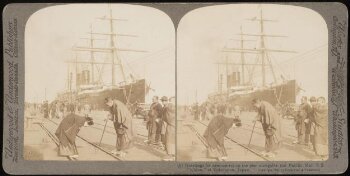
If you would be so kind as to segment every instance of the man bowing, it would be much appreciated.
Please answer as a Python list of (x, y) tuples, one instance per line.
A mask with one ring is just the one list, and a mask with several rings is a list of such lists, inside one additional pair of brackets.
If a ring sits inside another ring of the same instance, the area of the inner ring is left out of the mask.
[(64, 118), (63, 118), (58, 127), (55, 133), (55, 134), (59, 140), (59, 144), (58, 155), (61, 156), (68, 156), (72, 158), (76, 158), (78, 157), (78, 153), (77, 148), (75, 143), (76, 137), (82, 126), (86, 126), (93, 125), (93, 122), (91, 117), (87, 117), (79, 116), (74, 113), (75, 111), (75, 107), (73, 106), (69, 106), (68, 109), (70, 113)]

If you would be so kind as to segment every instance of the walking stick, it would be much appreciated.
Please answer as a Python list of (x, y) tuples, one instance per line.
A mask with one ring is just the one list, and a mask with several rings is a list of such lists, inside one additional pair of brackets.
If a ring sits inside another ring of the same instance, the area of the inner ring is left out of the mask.
[(256, 123), (256, 122), (255, 120), (253, 127), (250, 137), (248, 145), (246, 151), (245, 149), (245, 153), (246, 153), (250, 145), (251, 141), (254, 131)]
[(108, 120), (107, 118), (106, 120), (102, 134), (102, 135), (99, 142), (99, 146), (101, 146), (102, 139), (105, 131)]

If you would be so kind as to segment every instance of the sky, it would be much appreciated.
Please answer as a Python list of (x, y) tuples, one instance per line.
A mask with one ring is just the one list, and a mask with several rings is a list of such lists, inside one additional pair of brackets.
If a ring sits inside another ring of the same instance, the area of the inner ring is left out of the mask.
[[(89, 37), (90, 27), (91, 25), (94, 32), (109, 32), (108, 22), (96, 18), (108, 15), (109, 9), (107, 4), (71, 4), (54, 6), (42, 9), (33, 14), (27, 22), (25, 33), (25, 102), (42, 102), (45, 98), (50, 101), (54, 100), (57, 94), (68, 89), (67, 79), (68, 69), (73, 69), (72, 65), (69, 66), (65, 61), (74, 59), (76, 57), (83, 61), (90, 56), (81, 52), (76, 53), (71, 50), (74, 45), (81, 46), (89, 46), (88, 40), (80, 39)], [(165, 96), (175, 96), (175, 28), (169, 17), (164, 13), (156, 9), (137, 5), (117, 4), (111, 4), (112, 12), (114, 18), (128, 19), (124, 21), (115, 22), (114, 27), (117, 34), (132, 34), (139, 37), (117, 37), (117, 47), (148, 51), (144, 53), (136, 52), (119, 52), (117, 56), (121, 58), (127, 76), (131, 73), (137, 78), (146, 78), (147, 83), (156, 91), (151, 91), (146, 101), (150, 101), (150, 97), (154, 95)], [(111, 84), (111, 69), (109, 65), (104, 67), (102, 75), (105, 84)], [(96, 40), (95, 47), (104, 47), (108, 44), (106, 40)], [(100, 62), (106, 61), (107, 56), (102, 54), (96, 53), (95, 58), (100, 58)], [(116, 83), (121, 81), (120, 70), (117, 70), (116, 77)], [(106, 39), (106, 36), (96, 36), (96, 38)], [(95, 70), (99, 69), (96, 65)]]
[[(279, 79), (281, 74), (288, 79), (295, 79), (303, 90), (297, 98), (297, 103), (300, 96), (328, 96), (328, 32), (326, 23), (318, 13), (310, 9), (302, 7), (287, 5), (279, 5), (265, 4), (260, 6), (257, 4), (234, 4), (232, 5), (222, 5), (199, 8), (188, 13), (181, 19), (177, 31), (177, 49), (178, 54), (177, 59), (177, 100), (178, 104), (188, 104), (197, 101), (201, 102), (205, 101), (208, 95), (218, 90), (217, 80), (218, 80), (218, 67), (214, 62), (222, 62), (227, 55), (231, 63), (236, 61), (241, 58), (239, 54), (228, 54), (221, 51), (224, 46), (233, 47), (239, 47), (239, 42), (230, 39), (239, 39), (240, 28), (241, 26), (244, 33), (254, 34), (259, 33), (259, 24), (248, 20), (258, 15), (261, 7), (263, 11), (263, 18), (277, 20), (277, 22), (268, 22), (264, 23), (265, 34), (283, 35), (288, 37), (278, 38), (266, 38), (266, 48), (295, 51), (297, 53), (270, 53), (274, 67), (274, 71)], [(255, 42), (246, 42), (245, 45), (248, 48), (260, 47), (256, 43), (257, 38), (244, 36), (245, 40), (255, 40)], [(256, 81), (257, 86), (261, 84), (261, 69), (256, 68), (253, 77)], [(267, 83), (272, 83), (272, 77), (271, 70), (267, 68)], [(247, 53), (246, 58), (247, 62), (252, 63), (256, 56)], [(224, 67), (220, 67), (220, 74), (226, 72)]]
[[(67, 89), (67, 65), (65, 61), (77, 57), (83, 60), (90, 56), (80, 52), (76, 54), (70, 49), (75, 45), (88, 46), (88, 42), (79, 38), (88, 38), (91, 24), (94, 32), (108, 32), (108, 23), (96, 18), (108, 15), (108, 4), (72, 4), (54, 6), (39, 10), (30, 17), (26, 25), (25, 38), (25, 98), (27, 102), (40, 102), (46, 98), (51, 101), (55, 98), (57, 93)], [(222, 5), (200, 8), (187, 13), (181, 20), (177, 29), (177, 100), (179, 104), (192, 103), (197, 97), (197, 101), (204, 101), (210, 93), (217, 91), (217, 66), (213, 63), (222, 61), (227, 56), (231, 62), (236, 62), (240, 55), (220, 52), (225, 45), (229, 47), (238, 47), (238, 42), (227, 39), (238, 39), (241, 25), (244, 33), (258, 33), (258, 23), (245, 20), (257, 15), (260, 8), (258, 4), (234, 4), (232, 5)], [(266, 44), (268, 48), (291, 50), (297, 53), (270, 53), (277, 77), (282, 74), (289, 79), (296, 79), (299, 85), (306, 91), (299, 95), (314, 96), (328, 96), (328, 47), (328, 33), (326, 23), (318, 13), (310, 9), (287, 5), (269, 5), (262, 5), (264, 18), (274, 19), (279, 22), (266, 22), (265, 27), (265, 33), (289, 36), (285, 38), (268, 38)], [(118, 56), (122, 59), (127, 76), (131, 73), (138, 78), (145, 77), (147, 82), (155, 91), (150, 93), (145, 102), (150, 102), (152, 95), (164, 96), (175, 96), (175, 32), (174, 25), (166, 14), (156, 9), (137, 5), (112, 4), (113, 17), (127, 19), (128, 21), (117, 22), (114, 26), (117, 33), (138, 35), (136, 38), (124, 37), (118, 37), (118, 47), (145, 50), (147, 53), (119, 52)], [(111, 84), (110, 69), (106, 65), (102, 74), (105, 84)], [(258, 85), (261, 71), (257, 68), (253, 75)], [(247, 48), (257, 47), (256, 42), (249, 42), (245, 44)], [(95, 46), (106, 46), (106, 40), (95, 42)], [(246, 60), (250, 62), (254, 60), (254, 55), (246, 55)], [(121, 82), (120, 70), (117, 70), (116, 82)], [(95, 58), (100, 57), (105, 62), (105, 56), (96, 54)], [(272, 77), (269, 73), (267, 77), (268, 83), (272, 81)], [(253, 36), (244, 39), (257, 40)], [(219, 72), (224, 73), (225, 69), (221, 67)], [(100, 38), (107, 38), (104, 36), (96, 36)], [(71, 64), (68, 69), (73, 69)], [(267, 74), (271, 71), (267, 69)]]

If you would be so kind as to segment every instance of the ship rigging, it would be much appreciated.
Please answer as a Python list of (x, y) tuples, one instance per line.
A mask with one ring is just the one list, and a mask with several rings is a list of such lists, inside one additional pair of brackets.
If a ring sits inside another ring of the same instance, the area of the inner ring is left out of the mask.
[[(125, 72), (122, 59), (119, 53), (122, 52), (130, 52), (143, 53), (148, 51), (128, 48), (122, 48), (117, 45), (117, 39), (120, 37), (138, 37), (137, 35), (131, 34), (125, 34), (117, 33), (115, 29), (115, 23), (129, 21), (126, 19), (113, 18), (112, 10), (109, 4), (109, 12), (108, 16), (100, 17), (96, 19), (108, 22), (109, 32), (95, 32), (92, 25), (90, 25), (89, 37), (79, 39), (83, 40), (87, 40), (89, 44), (88, 46), (73, 46), (72, 50), (75, 54), (75, 58), (64, 61), (68, 64), (68, 76), (67, 80), (68, 84), (68, 97), (65, 96), (66, 101), (68, 98), (70, 102), (77, 102), (85, 104), (90, 104), (97, 108), (102, 108), (104, 105), (104, 98), (109, 97), (117, 99), (127, 104), (140, 103), (144, 103), (145, 101), (146, 88), (145, 79), (136, 79), (131, 73), (130, 75), (131, 81), (127, 79), (127, 75)], [(109, 86), (104, 82), (102, 74), (106, 65), (111, 67), (110, 79), (111, 83)], [(96, 45), (96, 41), (103, 40), (108, 41), (108, 46), (106, 47)], [(79, 58), (78, 57), (78, 53), (84, 53), (89, 54), (90, 58), (84, 60)], [(73, 73), (75, 73), (75, 90), (72, 89)], [(120, 72), (120, 78), (117, 85), (116, 75), (118, 69)], [(101, 56), (102, 52), (104, 61), (97, 57), (96, 56)], [(69, 65), (73, 65), (75, 69), (69, 69)], [(79, 71), (79, 67), (84, 68)], [(107, 38), (103, 38), (103, 36), (107, 36)], [(95, 69), (95, 68), (97, 68), (97, 75)]]
[[(263, 17), (263, 11), (260, 7), (259, 16), (245, 20), (256, 22), (259, 24), (259, 33), (244, 33), (241, 25), (240, 28), (239, 39), (229, 39), (232, 41), (239, 41), (239, 47), (228, 47), (227, 44), (221, 49), (221, 53), (225, 53), (224, 62), (216, 62), (218, 70), (218, 93), (214, 95), (216, 98), (236, 104), (247, 105), (249, 106), (252, 99), (257, 98), (264, 99), (275, 105), (277, 104), (281, 105), (287, 103), (294, 103), (299, 90), (295, 80), (285, 80), (283, 74), (281, 77), (283, 81), (282, 83), (278, 83), (276, 74), (272, 62), (271, 53), (297, 53), (294, 51), (279, 49), (269, 48), (266, 43), (266, 38), (284, 38), (288, 36), (281, 35), (269, 34), (265, 33), (265, 23), (272, 22), (279, 22), (276, 20), (268, 19)], [(253, 74), (256, 67), (261, 68), (261, 84), (257, 86), (257, 80), (253, 79)], [(267, 84), (267, 67), (269, 67), (272, 75), (273, 81), (270, 85)], [(226, 92), (222, 91), (224, 90), (223, 74), (220, 71), (222, 66), (224, 66), (226, 81)], [(229, 53), (236, 53), (240, 54), (240, 58), (235, 58), (234, 60), (230, 60)], [(258, 47), (252, 48), (245, 47), (248, 42), (256, 43)], [(246, 56), (248, 55), (255, 56), (254, 62), (248, 62)], [(245, 39), (245, 37), (254, 37), (257, 39), (251, 40)], [(229, 70), (233, 70), (230, 74)]]

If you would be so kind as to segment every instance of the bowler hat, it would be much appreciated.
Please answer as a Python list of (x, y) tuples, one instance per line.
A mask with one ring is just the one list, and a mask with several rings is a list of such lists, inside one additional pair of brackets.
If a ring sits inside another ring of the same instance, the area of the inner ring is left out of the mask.
[(161, 101), (168, 101), (168, 98), (165, 96), (164, 95), (161, 99)]
[(310, 99), (310, 102), (315, 102), (316, 101), (316, 97), (312, 96)]

